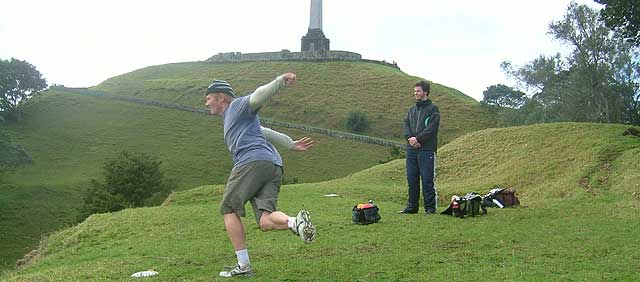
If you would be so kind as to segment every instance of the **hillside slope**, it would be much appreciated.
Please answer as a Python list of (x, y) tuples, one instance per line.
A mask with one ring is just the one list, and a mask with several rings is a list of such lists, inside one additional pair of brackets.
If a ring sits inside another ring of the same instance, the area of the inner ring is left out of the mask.
[[(438, 185), (440, 193), (440, 211), (448, 196), (474, 190), (483, 193), (494, 185), (515, 186), (524, 207), (512, 209), (490, 209), (487, 216), (461, 220), (446, 216), (400, 215), (395, 212), (403, 207), (405, 196), (403, 161), (399, 160), (373, 167), (347, 177), (327, 182), (283, 186), (279, 203), (281, 210), (293, 212), (302, 207), (309, 209), (319, 230), (316, 242), (306, 246), (288, 232), (260, 232), (251, 216), (246, 218), (249, 246), (256, 274), (255, 281), (345, 281), (370, 280), (415, 281), (426, 279), (441, 281), (467, 281), (472, 273), (489, 273), (493, 275), (473, 275), (474, 281), (495, 281), (495, 276), (505, 281), (612, 281), (638, 281), (640, 250), (628, 247), (640, 244), (639, 196), (628, 192), (638, 190), (639, 174), (640, 138), (621, 135), (626, 126), (564, 123), (482, 131), (466, 135), (443, 147), (439, 155)], [(216, 208), (223, 186), (201, 187), (176, 193), (161, 207), (126, 210), (118, 213), (94, 215), (81, 224), (54, 234), (44, 242), (31, 265), (5, 277), (7, 281), (136, 281), (127, 277), (136, 271), (153, 269), (159, 272), (158, 281), (217, 281), (216, 272), (235, 259)], [(382, 222), (374, 225), (360, 226), (351, 223), (350, 210), (353, 204), (371, 199), (381, 207)], [(337, 193), (339, 197), (323, 197), (329, 193)]]
[[(408, 75), (395, 68), (372, 63), (360, 62), (255, 62), (218, 64), (199, 62), (191, 62), (152, 66), (108, 79), (92, 89), (105, 91), (111, 94), (139, 97), (173, 102), (193, 106), (203, 107), (202, 98), (204, 91), (213, 78), (228, 80), (240, 95), (249, 94), (257, 87), (270, 81), (283, 72), (294, 72), (299, 76), (295, 86), (274, 97), (261, 113), (263, 117), (268, 118), (330, 129), (345, 130), (344, 124), (348, 113), (355, 110), (366, 112), (372, 127), (364, 134), (371, 136), (402, 141), (402, 121), (408, 108), (414, 103), (413, 92), (413, 85), (419, 78)], [(465, 133), (487, 128), (494, 124), (478, 102), (458, 91), (433, 82), (431, 99), (439, 106), (442, 115), (440, 135), (441, 143), (446, 143)]]
[[(52, 91), (42, 95), (25, 109), (25, 118), (21, 123), (10, 124), (8, 129), (16, 141), (24, 147), (34, 160), (33, 165), (17, 170), (8, 180), (26, 184), (37, 184), (45, 182), (51, 184), (76, 182), (100, 176), (103, 162), (121, 150), (139, 151), (156, 156), (163, 162), (163, 168), (168, 176), (174, 178), (185, 188), (212, 183), (224, 183), (231, 168), (231, 157), (222, 138), (222, 123), (219, 117), (98, 98), (59, 91)], [(332, 179), (372, 166), (389, 157), (389, 150), (384, 147), (337, 139), (293, 129), (274, 128), (297, 138), (308, 135), (317, 141), (310, 154), (296, 153), (280, 150), (287, 165), (287, 177), (303, 182), (311, 182)], [(346, 156), (329, 168), (322, 163), (335, 156)]]

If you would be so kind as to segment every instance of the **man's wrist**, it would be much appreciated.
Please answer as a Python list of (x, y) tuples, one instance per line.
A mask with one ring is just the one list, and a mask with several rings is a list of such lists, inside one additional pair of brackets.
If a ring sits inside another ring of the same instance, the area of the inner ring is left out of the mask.
[(276, 84), (278, 88), (282, 88), (286, 86), (284, 74), (283, 74), (279, 76), (274, 80), (276, 80)]

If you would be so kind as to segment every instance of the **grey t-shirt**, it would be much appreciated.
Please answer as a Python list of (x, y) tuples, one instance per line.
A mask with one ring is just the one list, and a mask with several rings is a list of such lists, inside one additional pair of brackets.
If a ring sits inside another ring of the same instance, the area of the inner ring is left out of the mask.
[(234, 99), (223, 114), (224, 136), (225, 142), (232, 156), (235, 168), (253, 161), (263, 160), (270, 161), (279, 166), (283, 166), (281, 157), (273, 145), (269, 143), (261, 132), (260, 123), (257, 113), (251, 110), (248, 95)]

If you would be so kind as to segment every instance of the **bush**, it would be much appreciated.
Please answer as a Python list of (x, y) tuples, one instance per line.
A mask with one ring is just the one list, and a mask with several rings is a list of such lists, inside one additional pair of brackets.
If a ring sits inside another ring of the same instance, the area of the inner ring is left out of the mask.
[(282, 182), (283, 185), (295, 184), (299, 183), (299, 181), (298, 177), (294, 177), (290, 179), (288, 178), (284, 178)]
[(104, 172), (105, 182), (101, 183), (96, 180), (92, 180), (92, 186), (86, 193), (84, 197), (83, 216), (86, 217), (94, 213), (114, 212), (129, 207), (140, 207), (160, 204), (177, 186), (174, 180), (165, 178), (160, 169), (161, 162), (154, 157), (144, 154), (133, 154), (122, 150), (114, 159), (106, 161), (104, 165)]
[(369, 128), (370, 124), (367, 117), (366, 113), (365, 113), (361, 111), (350, 111), (347, 116), (346, 125), (347, 128), (352, 131), (357, 132), (362, 132)]
[(390, 149), (390, 155), (391, 159), (397, 159), (406, 158), (406, 152), (404, 149), (404, 147), (399, 147), (395, 146)]
[(406, 152), (403, 148), (405, 147), (401, 147), (393, 146), (395, 147), (391, 147), (389, 153), (389, 158), (388, 156), (387, 160), (380, 160), (378, 161), (381, 165), (382, 164), (392, 161), (392, 160), (406, 158)]
[(9, 135), (0, 128), (0, 169), (12, 169), (24, 165), (32, 163), (32, 159), (29, 154), (25, 151), (21, 145), (13, 143)]
[(99, 213), (115, 212), (126, 208), (125, 202), (127, 202), (122, 195), (115, 195), (108, 192), (105, 185), (92, 178), (92, 187), (87, 190), (84, 196), (84, 201), (81, 214), (79, 220), (83, 220), (92, 214)]

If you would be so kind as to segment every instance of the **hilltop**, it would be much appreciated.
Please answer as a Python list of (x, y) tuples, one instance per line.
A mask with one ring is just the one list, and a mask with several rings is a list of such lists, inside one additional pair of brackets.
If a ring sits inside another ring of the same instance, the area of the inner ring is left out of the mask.
[[(105, 91), (111, 94), (138, 97), (172, 102), (192, 106), (203, 107), (202, 94), (213, 78), (228, 80), (239, 95), (245, 95), (284, 72), (294, 72), (299, 76), (296, 85), (277, 95), (261, 112), (262, 117), (336, 130), (346, 130), (344, 124), (349, 111), (359, 110), (366, 113), (371, 124), (371, 128), (363, 134), (402, 142), (402, 122), (408, 108), (414, 103), (413, 86), (420, 78), (408, 75), (393, 67), (367, 62), (344, 61), (322, 62), (277, 62), (212, 63), (198, 62), (169, 64), (148, 67), (108, 79), (92, 89)], [(432, 82), (431, 98), (439, 107), (442, 114), (440, 136), (441, 143), (445, 144), (465, 133), (487, 128), (493, 126), (493, 120), (477, 101), (454, 89)]]
[[(610, 280), (634, 281), (639, 279), (637, 260), (640, 254), (637, 248), (640, 223), (637, 210), (640, 206), (640, 161), (640, 138), (621, 135), (627, 127), (622, 125), (560, 123), (500, 129), (489, 129), (467, 134), (442, 147), (438, 156), (438, 184), (440, 211), (451, 195), (471, 191), (484, 192), (496, 185), (516, 188), (524, 207), (513, 209), (490, 209), (487, 216), (462, 220), (445, 216), (400, 215), (395, 212), (403, 207), (406, 195), (402, 159), (382, 164), (336, 180), (283, 186), (279, 203), (282, 210), (292, 212), (302, 207), (310, 209), (319, 231), (317, 241), (306, 246), (288, 232), (261, 233), (250, 215), (247, 219), (249, 243), (257, 281), (329, 281), (379, 280), (410, 281), (429, 279), (439, 281), (467, 281), (471, 274), (476, 281), (494, 281), (496, 276), (505, 281)], [(56, 233), (45, 240), (29, 266), (7, 276), (7, 281), (135, 281), (127, 277), (134, 272), (153, 268), (161, 274), (156, 279), (163, 281), (211, 281), (222, 266), (233, 262), (234, 258), (228, 243), (221, 218), (215, 211), (223, 186), (211, 185), (174, 193), (162, 207), (131, 209), (111, 214), (94, 215), (81, 224)], [(350, 210), (354, 204), (372, 198), (381, 208), (382, 222), (374, 225), (360, 226), (351, 223)], [(329, 193), (336, 193), (340, 197), (323, 197)]]

